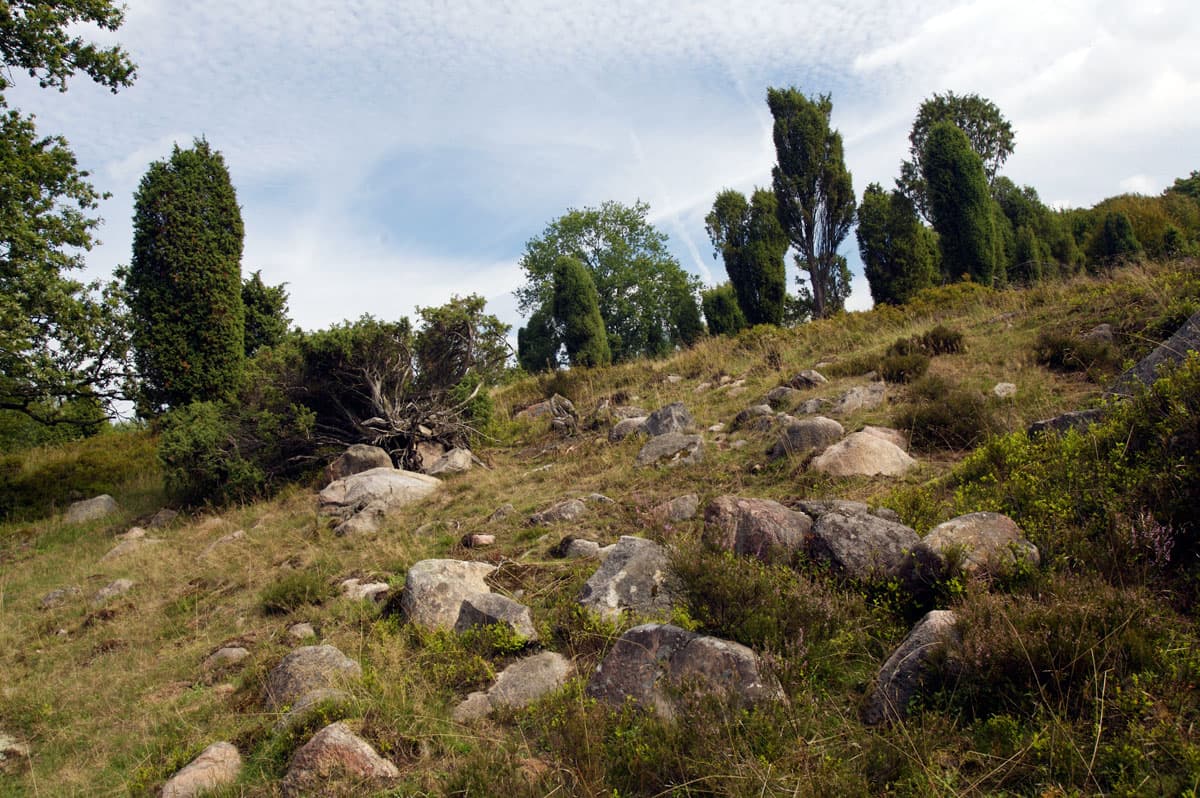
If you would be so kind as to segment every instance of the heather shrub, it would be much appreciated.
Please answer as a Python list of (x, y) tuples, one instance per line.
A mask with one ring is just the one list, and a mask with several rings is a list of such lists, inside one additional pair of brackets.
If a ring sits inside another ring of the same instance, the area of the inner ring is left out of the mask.
[(909, 390), (909, 403), (901, 408), (894, 417), (894, 424), (901, 429), (908, 431), (913, 447), (921, 450), (966, 449), (975, 445), (997, 429), (992, 406), (982, 394), (964, 388), (944, 378), (930, 375), (923, 377), (912, 384)]
[(908, 383), (921, 377), (927, 372), (930, 364), (930, 358), (919, 352), (914, 352), (910, 354), (890, 354), (885, 356), (879, 361), (878, 370), (885, 381), (892, 383)]
[(922, 351), (930, 356), (957, 353), (962, 352), (964, 348), (964, 336), (962, 332), (939, 324), (916, 338)]
[(1082, 371), (1089, 372), (1110, 373), (1120, 366), (1120, 358), (1112, 343), (1104, 340), (1089, 340), (1056, 330), (1044, 330), (1039, 333), (1034, 345), (1034, 355), (1037, 363), (1051, 369), (1064, 372)]

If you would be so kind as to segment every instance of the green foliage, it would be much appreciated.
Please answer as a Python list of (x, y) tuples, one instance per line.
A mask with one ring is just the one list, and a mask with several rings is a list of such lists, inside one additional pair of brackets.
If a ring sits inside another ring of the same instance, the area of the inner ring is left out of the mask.
[[(506, 367), (510, 352), (506, 338), (510, 329), (493, 315), (484, 313), (486, 301), (482, 296), (473, 294), (466, 297), (454, 296), (442, 306), (418, 308), (419, 326), (412, 343), (413, 351), (411, 368), (415, 370), (420, 390), (436, 393), (450, 390), (469, 375), (476, 375), (485, 383), (496, 384)], [(383, 364), (372, 364), (373, 369)]]
[(184, 503), (246, 501), (259, 495), (267, 477), (257, 465), (243, 456), (237, 444), (237, 422), (228, 415), (232, 407), (216, 402), (194, 402), (171, 411), (162, 417), (160, 428), (159, 458), (163, 468), (167, 492)]
[(782, 89), (768, 88), (767, 99), (774, 120), (773, 135), (778, 160), (771, 173), (780, 224), (797, 253), (797, 266), (808, 275), (814, 318), (825, 318), (842, 309), (850, 290), (848, 269), (837, 251), (853, 223), (856, 204), (851, 175), (845, 167), (841, 134), (829, 126), (833, 102), (828, 94), (810, 99), (794, 88)]
[(929, 130), (922, 156), (922, 165), (930, 213), (942, 253), (942, 273), (948, 281), (967, 275), (973, 281), (989, 287), (1000, 274), (997, 231), (983, 163), (964, 132), (948, 122), (940, 122)]
[(953, 91), (945, 94), (936, 94), (922, 102), (910, 132), (910, 159), (901, 163), (901, 176), (897, 181), (898, 189), (911, 200), (916, 209), (928, 219), (933, 220), (932, 203), (928, 193), (926, 170), (926, 147), (933, 130), (939, 123), (950, 123), (963, 131), (972, 150), (979, 156), (984, 172), (985, 180), (990, 183), (1014, 148), (1015, 140), (1012, 127), (994, 103), (976, 94), (956, 95)]
[(578, 260), (569, 256), (562, 256), (557, 261), (553, 275), (554, 293), (553, 304), (555, 320), (562, 332), (561, 337), (569, 360), (572, 365), (590, 367), (608, 365), (612, 358), (599, 308), (597, 292), (588, 272)]
[(857, 241), (873, 300), (878, 304), (903, 304), (924, 288), (932, 286), (939, 278), (937, 240), (932, 231), (921, 224), (911, 201), (897, 190), (886, 195), (878, 183), (872, 183), (867, 187), (858, 211)]
[(1029, 186), (1020, 187), (1005, 177), (997, 177), (992, 183), (992, 193), (1006, 221), (1002, 232), (1010, 236), (1007, 275), (1012, 282), (1020, 284), (1031, 284), (1041, 279), (1075, 273), (1083, 263), (1084, 257), (1067, 222), (1068, 216), (1053, 211), (1042, 203), (1035, 189)]
[[(785, 256), (790, 241), (778, 221), (776, 194), (766, 189), (755, 189), (749, 201), (738, 191), (727, 189), (717, 195), (712, 209), (706, 217), (706, 228), (714, 247), (714, 257), (721, 254), (738, 307), (745, 318), (744, 326), (782, 323), (786, 291)], [(731, 332), (728, 328), (722, 327), (723, 332)]]
[(1090, 262), (1099, 265), (1104, 265), (1137, 259), (1143, 254), (1143, 248), (1135, 234), (1129, 218), (1125, 213), (1118, 211), (1106, 211), (1100, 226), (1096, 231), (1088, 245), (1087, 251)]
[(742, 312), (735, 290), (730, 283), (724, 283), (701, 293), (704, 315), (710, 335), (733, 335), (746, 328), (748, 323)]
[(923, 353), (914, 351), (905, 353), (895, 352), (889, 352), (879, 361), (878, 370), (885, 381), (892, 383), (908, 383), (923, 376), (928, 370), (930, 363), (930, 358)]
[(914, 339), (922, 351), (931, 356), (936, 355), (955, 354), (964, 351), (964, 336), (961, 331), (939, 324)]
[(526, 326), (518, 329), (518, 361), (521, 368), (530, 373), (537, 373), (555, 368), (558, 364), (558, 351), (561, 345), (554, 323), (553, 305), (546, 305), (538, 308), (532, 313)]
[(0, 455), (0, 518), (21, 519), (41, 517), (76, 500), (106, 493), (117, 494), (122, 484), (154, 470), (154, 440), (148, 432), (140, 430), (111, 430), (82, 441), (14, 454)]
[(66, 90), (68, 79), (81, 70), (95, 82), (112, 90), (131, 85), (135, 74), (135, 66), (126, 52), (118, 46), (104, 48), (74, 34), (81, 25), (92, 24), (103, 30), (114, 31), (124, 22), (124, 8), (106, 0), (55, 0), (49, 1), (15, 0), (6, 4), (0, 23), (0, 53), (5, 69), (0, 70), (0, 94), (12, 85), (11, 70), (25, 72), (43, 88)]
[(259, 348), (278, 346), (287, 335), (290, 322), (288, 315), (286, 283), (271, 287), (263, 283), (260, 271), (256, 271), (243, 281), (241, 294), (244, 311), (244, 349), (246, 357), (251, 357)]
[[(640, 357), (659, 357), (687, 341), (680, 337), (688, 328), (678, 323), (684, 303), (695, 303), (698, 284), (667, 250), (666, 236), (645, 220), (650, 207), (641, 201), (630, 207), (610, 200), (598, 208), (572, 209), (549, 224), (541, 236), (528, 241), (520, 262), (527, 282), (515, 292), (522, 313), (531, 313), (553, 304), (553, 271), (560, 256), (572, 256), (585, 266), (594, 283), (613, 361), (621, 362)], [(526, 362), (542, 363), (531, 355), (542, 355), (548, 347), (544, 323), (527, 329)]]
[(243, 225), (237, 199), (223, 157), (200, 138), (188, 151), (175, 147), (169, 160), (152, 162), (135, 195), (133, 258), (125, 276), (132, 318), (131, 334), (139, 376), (139, 413), (152, 416), (169, 407), (179, 407), (195, 400), (231, 399), (238, 387), (245, 353), (244, 338), (245, 329), (240, 268), (243, 240)]
[(1200, 171), (1194, 169), (1187, 178), (1176, 178), (1171, 187), (1166, 191), (1187, 196), (1199, 202), (1200, 202)]
[(1121, 358), (1111, 341), (1097, 339), (1087, 339), (1052, 329), (1045, 329), (1040, 332), (1034, 344), (1034, 354), (1037, 364), (1062, 372), (1084, 371), (1099, 376), (1111, 375), (1121, 366)]
[(287, 573), (277, 579), (261, 591), (259, 598), (259, 606), (266, 614), (285, 614), (305, 606), (323, 603), (334, 595), (334, 588), (330, 580), (332, 574), (328, 568), (318, 564), (312, 567)]
[(908, 431), (913, 448), (929, 451), (944, 449), (960, 450), (969, 449), (995, 430), (996, 424), (991, 406), (983, 396), (940, 377), (928, 375), (913, 383), (909, 390), (909, 403), (901, 408), (894, 417), (895, 426)]
[(690, 292), (685, 295), (678, 296), (672, 308), (671, 325), (672, 340), (682, 347), (692, 347), (704, 337), (706, 329), (700, 314), (700, 309), (694, 293)]

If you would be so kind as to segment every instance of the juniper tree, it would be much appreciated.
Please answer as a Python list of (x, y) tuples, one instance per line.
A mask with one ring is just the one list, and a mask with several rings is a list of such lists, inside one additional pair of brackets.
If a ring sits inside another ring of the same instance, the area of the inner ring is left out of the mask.
[(917, 292), (934, 284), (938, 280), (936, 236), (920, 223), (912, 203), (900, 191), (885, 192), (879, 184), (873, 183), (867, 187), (858, 211), (857, 241), (873, 300), (878, 304), (902, 304), (912, 298)]
[(612, 357), (599, 307), (596, 289), (587, 271), (578, 260), (569, 256), (560, 256), (556, 262), (553, 274), (553, 314), (561, 333), (561, 337), (571, 364), (575, 366), (602, 366), (611, 363)]
[(790, 242), (778, 219), (776, 197), (770, 189), (756, 189), (749, 200), (737, 190), (724, 190), (717, 195), (711, 211), (706, 217), (706, 227), (714, 248), (714, 257), (721, 256), (745, 324), (782, 324), (786, 289), (786, 272), (784, 258)]
[(730, 283), (724, 283), (702, 292), (702, 302), (704, 315), (710, 335), (732, 335), (745, 328), (747, 323), (734, 288)]
[(994, 216), (994, 202), (990, 195), (982, 160), (972, 147), (965, 133), (951, 122), (939, 122), (929, 131), (922, 157), (923, 176), (926, 183), (933, 226), (939, 237), (943, 275), (951, 281), (966, 274), (972, 281), (991, 286), (998, 278), (1003, 279), (1000, 260), (1001, 248)]

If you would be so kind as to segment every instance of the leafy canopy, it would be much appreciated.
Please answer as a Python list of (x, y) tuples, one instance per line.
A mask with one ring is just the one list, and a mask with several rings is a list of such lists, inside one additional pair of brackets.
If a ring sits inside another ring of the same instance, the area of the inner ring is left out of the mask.
[(579, 261), (569, 256), (561, 256), (556, 264), (554, 274), (554, 317), (561, 330), (561, 335), (570, 363), (574, 366), (602, 366), (611, 363), (611, 355), (603, 322), (600, 314), (596, 289), (587, 271)]
[(856, 204), (851, 174), (845, 167), (841, 134), (830, 127), (832, 104), (829, 94), (809, 99), (795, 88), (781, 89), (770, 88), (766, 97), (774, 120), (773, 135), (778, 162), (772, 171), (774, 192), (778, 203), (778, 218), (796, 253), (796, 264), (808, 274), (812, 314), (821, 319), (841, 310), (850, 291), (850, 275), (844, 259), (837, 251), (853, 224)]
[(877, 304), (903, 304), (922, 290), (938, 282), (937, 249), (936, 236), (920, 223), (911, 202), (899, 191), (885, 192), (879, 184), (873, 183), (867, 187), (858, 211), (857, 241), (873, 300)]
[(589, 273), (597, 292), (599, 305), (614, 363), (635, 358), (661, 356), (693, 340), (701, 323), (695, 301), (700, 282), (686, 272), (666, 248), (667, 237), (648, 221), (649, 205), (640, 201), (631, 206), (608, 200), (597, 208), (572, 209), (549, 224), (540, 236), (529, 241), (520, 262), (527, 282), (515, 292), (521, 313), (530, 314), (553, 303), (553, 273), (559, 257), (566, 255), (578, 260)]
[(93, 80), (115, 92), (121, 87), (132, 85), (136, 69), (128, 54), (118, 46), (104, 48), (76, 35), (80, 25), (92, 24), (104, 30), (115, 31), (124, 22), (124, 8), (108, 0), (6, 0), (0, 7), (0, 55), (4, 67), (0, 72), (0, 93), (13, 84), (13, 70), (25, 72), (43, 87), (66, 91), (68, 77), (81, 70)]
[(722, 258), (744, 320), (750, 324), (782, 324), (786, 283), (785, 255), (790, 243), (778, 219), (776, 197), (770, 189), (756, 189), (749, 200), (739, 191), (728, 189), (718, 194), (706, 219), (706, 228), (714, 248), (714, 258), (719, 254)]
[(942, 257), (942, 270), (947, 279), (954, 280), (965, 274), (973, 281), (989, 287), (1003, 273), (999, 268), (1000, 249), (995, 215), (1001, 215), (990, 195), (981, 158), (972, 148), (966, 134), (951, 122), (938, 122), (930, 131), (922, 154), (923, 176), (927, 186), (934, 229), (938, 234)]

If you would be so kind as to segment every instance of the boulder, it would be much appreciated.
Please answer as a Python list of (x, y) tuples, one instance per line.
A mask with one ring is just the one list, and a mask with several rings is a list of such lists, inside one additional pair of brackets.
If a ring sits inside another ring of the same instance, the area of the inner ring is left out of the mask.
[(1032, 436), (1048, 432), (1052, 433), (1063, 434), (1072, 429), (1083, 429), (1103, 419), (1104, 412), (1103, 408), (1090, 409), (1070, 412), (1048, 419), (1033, 422), (1027, 429), (1027, 435)]
[(63, 516), (63, 523), (84, 523), (100, 519), (119, 511), (119, 506), (113, 497), (107, 494), (103, 494), (90, 499), (77, 501), (68, 506)]
[(768, 404), (771, 408), (780, 409), (794, 407), (801, 400), (803, 393), (797, 389), (787, 386), (778, 386), (767, 393), (766, 398)]
[(68, 587), (59, 588), (52, 590), (43, 596), (39, 604), (39, 609), (46, 610), (56, 608), (61, 606), (68, 601), (81, 597), (82, 591), (77, 586), (66, 586)]
[(319, 493), (319, 514), (345, 520), (372, 503), (378, 502), (383, 508), (392, 509), (422, 499), (438, 489), (440, 481), (433, 477), (403, 470), (388, 468), (376, 468), (334, 481)]
[(448, 449), (446, 445), (438, 441), (426, 440), (419, 440), (415, 447), (415, 465), (421, 473), (426, 473), (429, 468), (444, 456)]
[(812, 369), (805, 369), (790, 379), (787, 385), (791, 388), (801, 390), (814, 388), (827, 383), (828, 381), (823, 375)]
[(792, 411), (799, 415), (812, 415), (821, 413), (832, 407), (833, 403), (826, 399), (820, 398), (815, 398), (804, 401)]
[(893, 443), (869, 433), (857, 432), (832, 445), (812, 460), (810, 467), (817, 471), (835, 476), (873, 475), (899, 476), (916, 467), (917, 461)]
[(870, 509), (867, 503), (849, 500), (829, 499), (817, 499), (815, 500), (802, 500), (795, 502), (797, 508), (814, 519), (818, 519), (827, 513), (834, 512), (839, 512), (847, 514), (870, 513)]
[(1165, 364), (1181, 362), (1192, 351), (1200, 351), (1200, 310), (1191, 316), (1169, 339), (1161, 344), (1134, 366), (1122, 374), (1109, 389), (1110, 393), (1118, 395), (1132, 395), (1139, 384), (1150, 385), (1157, 379), (1159, 369)]
[(399, 610), (407, 621), (429, 629), (453, 629), (458, 620), (463, 600), (478, 594), (492, 592), (484, 579), (497, 568), (487, 563), (440, 559), (419, 561), (408, 570), (404, 587), (399, 596)]
[(162, 508), (155, 513), (147, 523), (146, 526), (151, 529), (166, 527), (178, 517), (179, 513), (172, 509), (166, 508)]
[(695, 494), (686, 494), (660, 504), (651, 509), (650, 514), (652, 519), (662, 524), (686, 521), (695, 517), (699, 508), (699, 497)]
[(459, 722), (465, 722), (482, 718), (496, 708), (516, 709), (527, 706), (564, 685), (572, 671), (571, 662), (560, 654), (553, 652), (543, 652), (519, 660), (506, 667), (498, 676), (494, 685), (488, 691), (473, 693), (453, 711), (453, 719)]
[(868, 434), (889, 442), (901, 449), (907, 451), (909, 443), (907, 435), (902, 431), (892, 428), (868, 425), (859, 430), (863, 433)]
[(455, 448), (448, 451), (423, 471), (428, 475), (433, 476), (466, 472), (471, 468), (473, 461), (473, 456), (469, 449)]
[(599, 543), (591, 540), (572, 538), (567, 538), (562, 541), (552, 550), (552, 554), (568, 559), (589, 558), (599, 558), (601, 547)]
[(788, 418), (781, 431), (779, 440), (774, 444), (769, 452), (769, 457), (777, 459), (791, 455), (802, 456), (812, 452), (821, 452), (842, 438), (845, 429), (837, 421), (822, 416), (800, 419)]
[(737, 643), (690, 632), (671, 625), (647, 624), (632, 628), (621, 636), (590, 678), (586, 690), (589, 696), (613, 706), (621, 706), (630, 699), (647, 709), (669, 719), (675, 716), (678, 699), (691, 693), (718, 693), (737, 704), (750, 705), (784, 698), (780, 686), (762, 673), (758, 658), (751, 649)]
[(737, 414), (733, 420), (731, 427), (735, 430), (744, 428), (751, 424), (756, 419), (773, 417), (774, 413), (770, 404), (757, 404), (744, 409)]
[(886, 386), (884, 382), (873, 382), (865, 386), (857, 386), (846, 391), (835, 403), (830, 412), (838, 415), (846, 415), (856, 412), (876, 409), (883, 404), (886, 392)]
[(635, 615), (670, 612), (675, 599), (676, 587), (671, 573), (668, 553), (662, 546), (647, 539), (631, 536), (622, 536), (596, 572), (590, 577), (581, 590), (578, 600), (581, 605), (607, 619), (616, 619), (623, 612), (627, 611)]
[(218, 742), (209, 746), (187, 765), (172, 777), (164, 786), (161, 793), (161, 798), (191, 798), (235, 783), (240, 773), (242, 765), (241, 757), (236, 747), (229, 742)]
[(1012, 519), (1004, 515), (991, 512), (977, 512), (954, 518), (933, 528), (923, 539), (925, 545), (937, 554), (944, 564), (950, 556), (957, 560), (959, 570), (968, 575), (983, 573), (998, 575), (1009, 573), (1021, 563), (1036, 567), (1040, 562), (1040, 555), (1036, 546), (1024, 538), (1022, 531)]
[(812, 530), (810, 553), (815, 559), (828, 562), (837, 570), (852, 579), (867, 582), (882, 582), (900, 578), (908, 587), (917, 587), (930, 582), (938, 572), (938, 559), (922, 542), (911, 528), (870, 514), (830, 512), (819, 517)]
[(311, 639), (316, 637), (316, 633), (312, 624), (305, 622), (294, 624), (288, 628), (287, 632), (290, 637), (295, 640), (300, 641)]
[(993, 387), (992, 391), (993, 395), (1000, 399), (1006, 399), (1014, 397), (1017, 392), (1017, 386), (1009, 382), (999, 382)]
[(703, 461), (703, 440), (700, 435), (669, 432), (653, 438), (644, 445), (635, 459), (635, 466), (643, 467), (657, 464), (664, 461), (666, 465), (671, 466), (682, 464), (695, 464)]
[(643, 416), (635, 417), (625, 418), (617, 422), (611, 429), (608, 436), (610, 441), (615, 442), (619, 442), (632, 435), (644, 433), (647, 417)]
[(899, 720), (906, 716), (909, 702), (925, 684), (936, 676), (936, 669), (959, 642), (955, 614), (948, 610), (936, 610), (928, 613), (919, 621), (883, 665), (860, 710), (860, 718), (867, 726)]
[(531, 515), (528, 520), (529, 525), (539, 526), (575, 520), (586, 512), (586, 504), (578, 499), (566, 499)]
[(368, 536), (376, 534), (384, 527), (387, 517), (389, 506), (386, 501), (379, 500), (371, 502), (337, 525), (333, 531), (335, 536), (342, 537)]
[(238, 665), (250, 656), (250, 652), (242, 646), (223, 646), (208, 656), (202, 664), (202, 669), (207, 672), (218, 671)]
[(305, 697), (318, 691), (339, 690), (348, 684), (360, 680), (362, 675), (361, 666), (334, 646), (327, 645), (305, 646), (295, 649), (283, 658), (268, 674), (265, 687), (267, 708), (274, 712), (298, 705)]
[(647, 434), (653, 437), (664, 435), (670, 433), (687, 433), (694, 427), (694, 422), (683, 403), (676, 402), (665, 406), (655, 411), (648, 416), (645, 423), (645, 430)]
[(787, 556), (805, 547), (813, 522), (806, 514), (791, 510), (772, 500), (721, 496), (711, 502), (706, 509), (704, 537), (709, 544), (721, 549), (766, 560), (775, 555)]
[(108, 562), (114, 560), (143, 549), (148, 548), (163, 542), (162, 540), (154, 538), (142, 537), (133, 537), (121, 541), (100, 558), (99, 562)]
[(28, 746), (0, 729), (0, 774), (14, 774), (22, 772), (30, 766), (30, 750)]
[(391, 457), (385, 450), (380, 447), (364, 444), (354, 444), (329, 464), (327, 468), (328, 481), (332, 482), (359, 473), (377, 468), (393, 468), (393, 463)]
[(538, 640), (538, 633), (533, 623), (530, 608), (508, 597), (494, 593), (478, 593), (462, 600), (459, 614), (454, 626), (455, 631), (461, 633), (475, 627), (499, 624), (508, 628), (512, 633), (530, 642)]
[(515, 417), (519, 419), (533, 419), (558, 416), (577, 415), (572, 402), (556, 393), (549, 399), (529, 406), (518, 412)]
[(1082, 340), (1089, 342), (1106, 343), (1114, 343), (1114, 332), (1111, 324), (1103, 323), (1094, 327), (1082, 336)]
[(380, 756), (372, 746), (352, 732), (346, 724), (337, 721), (320, 730), (303, 746), (296, 751), (281, 786), (284, 796), (297, 796), (330, 794), (332, 785), (347, 783), (358, 789), (378, 790), (401, 775), (395, 765)]
[(131, 580), (125, 578), (121, 578), (113, 581), (98, 591), (92, 596), (91, 601), (92, 605), (101, 605), (118, 596), (125, 594), (133, 588), (135, 583)]

